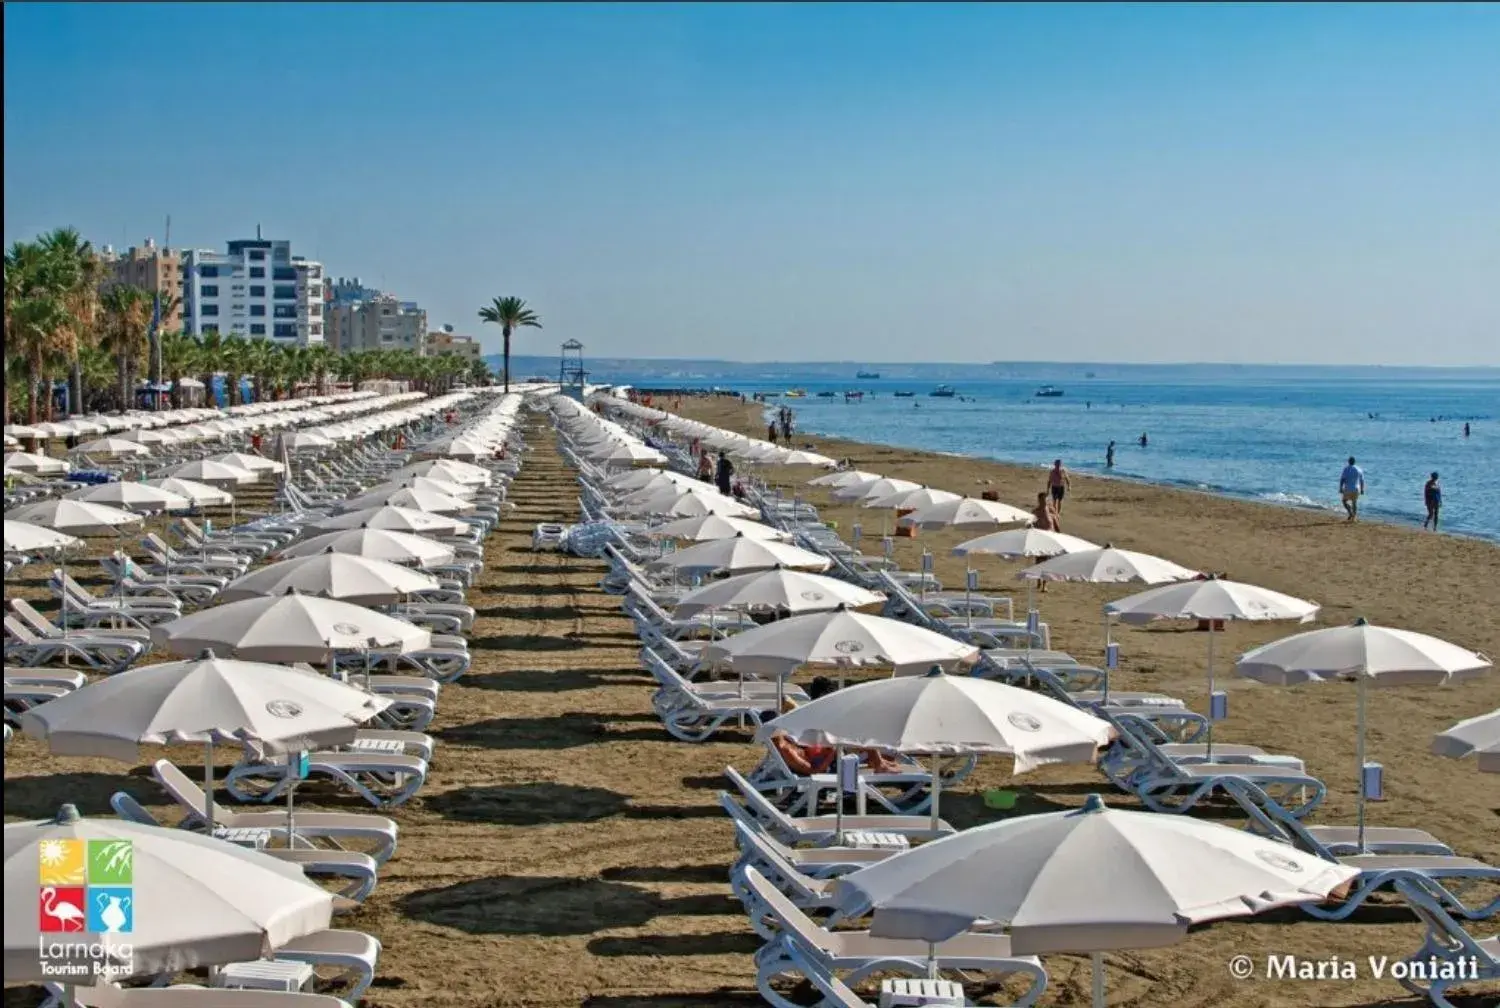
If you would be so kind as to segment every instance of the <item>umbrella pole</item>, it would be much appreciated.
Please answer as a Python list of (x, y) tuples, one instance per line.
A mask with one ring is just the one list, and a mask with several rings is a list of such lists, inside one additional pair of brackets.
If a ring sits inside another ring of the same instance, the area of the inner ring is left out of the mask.
[(939, 828), (940, 820), (940, 813), (939, 809), (941, 786), (941, 757), (934, 753), (932, 767), (931, 829), (935, 835)]
[(213, 799), (214, 781), (214, 764), (212, 735), (206, 742), (204, 794), (204, 807), (203, 811), (208, 836), (212, 836), (214, 831), (214, 803)]
[[(835, 759), (834, 763), (836, 794), (837, 794), (835, 824), (835, 846), (843, 846), (843, 834), (842, 825), (845, 799), (842, 780), (842, 770), (843, 748), (841, 742), (835, 746)], [(816, 807), (810, 813), (816, 815)]]
[(1103, 674), (1102, 681), (1102, 705), (1108, 706), (1111, 668), (1109, 666), (1109, 659), (1111, 640), (1111, 617), (1106, 609), (1103, 614), (1104, 640), (1104, 659), (1102, 663)]
[(1090, 957), (1092, 966), (1092, 1008), (1106, 1008), (1105, 991), (1105, 976), (1103, 954), (1099, 952), (1093, 952)]
[(1357, 678), (1357, 739), (1356, 748), (1357, 770), (1357, 853), (1364, 853), (1365, 847), (1366, 800), (1364, 775), (1366, 723), (1366, 698), (1365, 675), (1359, 674)]
[(1214, 670), (1215, 624), (1211, 618), (1209, 624), (1208, 649), (1208, 684), (1210, 709), (1207, 730), (1205, 757), (1207, 762), (1212, 762), (1213, 733), (1214, 729), (1213, 710), (1213, 697), (1215, 685)]

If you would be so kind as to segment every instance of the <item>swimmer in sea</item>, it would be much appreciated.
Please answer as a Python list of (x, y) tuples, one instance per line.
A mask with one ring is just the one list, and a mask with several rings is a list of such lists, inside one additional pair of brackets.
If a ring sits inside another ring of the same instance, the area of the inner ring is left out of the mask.
[(1148, 437), (1146, 433), (1143, 433), (1139, 439), (1139, 443), (1140, 447), (1144, 448), (1148, 446)]

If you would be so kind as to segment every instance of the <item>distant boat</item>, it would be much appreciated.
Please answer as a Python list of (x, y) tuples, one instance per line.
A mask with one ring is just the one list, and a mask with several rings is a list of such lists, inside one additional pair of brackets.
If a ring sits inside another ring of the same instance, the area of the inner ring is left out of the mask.
[(956, 391), (952, 386), (946, 385), (941, 385), (928, 394), (932, 397), (947, 398), (952, 398), (956, 396)]
[(865, 393), (860, 390), (846, 390), (843, 394), (846, 401), (853, 400), (862, 400)]
[(838, 393), (826, 390), (816, 393), (817, 397), (822, 398), (837, 398)]
[(1090, 371), (1085, 374), (1085, 378), (1090, 379), (1094, 379), (1096, 376), (1094, 372)]
[(906, 392), (898, 391), (893, 393), (894, 396), (900, 398), (910, 398), (915, 396), (915, 393), (907, 391)]
[(1052, 385), (1044, 385), (1035, 392), (1035, 397), (1062, 397), (1065, 391)]
[(856, 379), (867, 380), (878, 380), (881, 376), (879, 372), (873, 372), (859, 371), (856, 375)]
[(789, 389), (783, 395), (787, 398), (801, 398), (806, 397), (807, 394), (805, 390), (801, 389)]

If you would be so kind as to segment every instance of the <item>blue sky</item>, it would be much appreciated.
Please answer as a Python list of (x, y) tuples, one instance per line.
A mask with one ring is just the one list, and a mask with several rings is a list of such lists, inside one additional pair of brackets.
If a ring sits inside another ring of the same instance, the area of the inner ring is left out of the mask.
[(214, 248), (262, 228), (330, 269), (421, 301), (433, 322), (481, 335), (474, 312), (496, 293), (526, 296), (547, 324), (521, 343), (543, 354), (576, 337), (596, 356), (705, 356), (767, 360), (1085, 360), (1500, 364), (1500, 6), (719, 5), (7, 4), (4, 41), (5, 241), (69, 223), (100, 244), (137, 244), (172, 218), (172, 244)]

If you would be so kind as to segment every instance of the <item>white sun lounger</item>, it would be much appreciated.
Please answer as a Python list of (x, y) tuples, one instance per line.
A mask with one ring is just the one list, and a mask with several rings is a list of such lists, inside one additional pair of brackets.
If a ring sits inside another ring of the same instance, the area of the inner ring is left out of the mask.
[(75, 635), (52, 638), (41, 637), (14, 615), (6, 614), (3, 620), (5, 633), (4, 656), (6, 661), (23, 666), (39, 666), (58, 658), (76, 658), (93, 669), (104, 672), (117, 672), (127, 667), (148, 650), (141, 642), (117, 638)]
[[(790, 844), (805, 843), (817, 846), (827, 846), (836, 841), (839, 820), (833, 815), (792, 817), (781, 811), (732, 767), (726, 767), (725, 774), (738, 793), (747, 812), (765, 825), (769, 832)], [(930, 817), (898, 815), (844, 815), (841, 821), (844, 832), (865, 831), (894, 834), (911, 839), (928, 840), (957, 832), (951, 825), (940, 819), (935, 831)], [(720, 792), (720, 803), (736, 801), (728, 792)]]
[[(378, 809), (400, 806), (416, 793), (425, 781), (428, 767), (426, 761), (408, 755), (364, 752), (315, 751), (308, 754), (307, 777), (302, 783), (324, 779), (357, 795)], [(225, 789), (238, 800), (269, 802), (282, 797), (294, 780), (284, 759), (260, 760), (247, 750), (244, 759), (228, 771), (224, 780)]]
[(1446, 995), (1449, 988), (1460, 986), (1479, 991), (1500, 989), (1500, 935), (1476, 939), (1419, 885), (1404, 882), (1397, 889), (1426, 927), (1423, 946), (1406, 961), (1415, 967), (1439, 974), (1436, 979), (1427, 979), (1418, 973), (1398, 980), (1411, 993), (1426, 997), (1438, 1008), (1458, 1008)]

